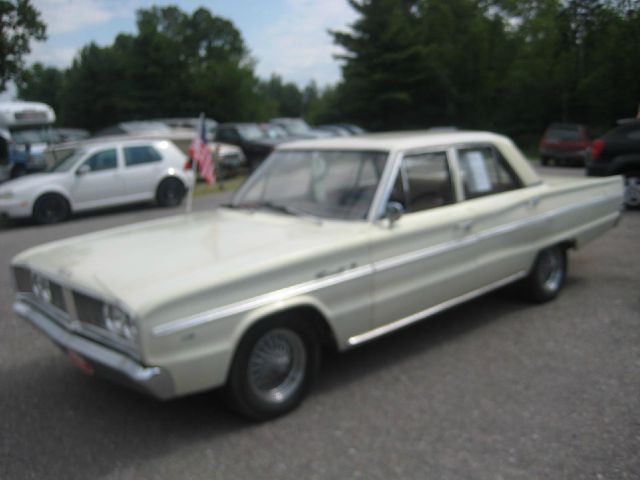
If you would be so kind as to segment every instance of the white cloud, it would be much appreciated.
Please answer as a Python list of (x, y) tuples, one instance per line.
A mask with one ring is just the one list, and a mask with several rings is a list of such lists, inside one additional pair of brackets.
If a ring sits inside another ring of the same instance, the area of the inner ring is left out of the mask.
[(47, 26), (47, 32), (50, 34), (56, 34), (72, 32), (107, 22), (120, 15), (120, 9), (113, 7), (114, 2), (102, 0), (35, 0), (34, 5), (42, 14), (43, 19)]
[(53, 47), (49, 45), (40, 43), (32, 44), (31, 53), (29, 54), (27, 63), (30, 64), (38, 62), (42, 63), (47, 66), (51, 66), (59, 68), (66, 68), (70, 66), (75, 56), (79, 49), (79, 47)]
[(356, 14), (345, 0), (286, 0), (287, 12), (277, 24), (267, 29), (265, 42), (252, 50), (258, 61), (257, 70), (260, 76), (267, 77), (274, 72), (282, 75), (285, 79), (303, 83), (314, 80), (321, 85), (333, 83), (339, 79), (339, 64), (332, 56), (341, 50), (334, 45), (331, 37), (328, 33), (329, 29), (343, 29), (356, 18)]

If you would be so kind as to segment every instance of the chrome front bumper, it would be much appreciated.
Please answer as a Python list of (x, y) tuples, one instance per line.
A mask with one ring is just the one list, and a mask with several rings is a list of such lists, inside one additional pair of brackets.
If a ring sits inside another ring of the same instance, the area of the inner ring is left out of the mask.
[(50, 338), (61, 348), (66, 352), (80, 356), (98, 376), (104, 377), (133, 389), (162, 400), (171, 398), (175, 396), (175, 389), (171, 378), (167, 371), (159, 367), (149, 367), (142, 365), (125, 355), (79, 335), (64, 328), (36, 307), (22, 300), (17, 300), (13, 305), (13, 309), (16, 314), (25, 319)]

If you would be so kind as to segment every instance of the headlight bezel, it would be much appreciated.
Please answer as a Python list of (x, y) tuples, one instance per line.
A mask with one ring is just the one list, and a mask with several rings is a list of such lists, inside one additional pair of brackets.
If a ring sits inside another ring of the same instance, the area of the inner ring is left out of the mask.
[(138, 328), (134, 319), (126, 310), (116, 304), (104, 302), (102, 306), (102, 317), (105, 330), (119, 339), (131, 343), (137, 342), (138, 336)]
[(32, 293), (38, 298), (48, 304), (52, 304), (52, 298), (51, 281), (46, 277), (35, 272), (32, 272), (31, 275)]

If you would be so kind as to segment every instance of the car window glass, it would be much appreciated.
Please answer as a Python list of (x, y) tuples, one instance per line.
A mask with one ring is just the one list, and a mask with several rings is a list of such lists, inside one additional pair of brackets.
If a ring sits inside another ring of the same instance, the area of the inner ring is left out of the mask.
[(365, 219), (368, 212), (383, 171), (387, 156), (386, 152), (332, 151), (285, 151), (275, 153), (268, 159), (266, 164), (236, 196), (233, 203), (238, 206), (249, 207), (270, 204), (284, 205), (320, 217), (350, 219)]
[(460, 149), (458, 152), (460, 171), (463, 186), (466, 198), (474, 198), (486, 195), (498, 193), (518, 188), (519, 186), (514, 174), (507, 168), (503, 159), (497, 155), (495, 151), (489, 147), (477, 147), (479, 148)]
[(389, 200), (401, 203), (406, 212), (415, 212), (449, 204), (454, 203), (453, 187), (447, 161), (447, 156), (445, 152), (431, 152), (405, 156), (402, 161), (401, 168)]
[(217, 134), (216, 133), (218, 141), (226, 142), (224, 141), (230, 142), (234, 142), (239, 140), (239, 137), (237, 133), (232, 129), (218, 129)]
[(640, 140), (640, 128), (636, 128), (636, 129), (629, 132), (628, 131), (627, 137), (632, 140)]
[(124, 147), (125, 166), (132, 166), (160, 161), (162, 158), (160, 154), (151, 146), (136, 146), (132, 147)]
[(111, 169), (115, 169), (117, 166), (117, 155), (115, 149), (111, 149), (96, 153), (87, 159), (82, 165), (89, 165), (91, 172)]

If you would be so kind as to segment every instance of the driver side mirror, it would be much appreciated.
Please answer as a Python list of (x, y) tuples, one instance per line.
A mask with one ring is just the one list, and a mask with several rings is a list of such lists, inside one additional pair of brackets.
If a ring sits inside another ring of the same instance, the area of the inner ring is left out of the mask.
[(82, 164), (76, 171), (76, 175), (79, 176), (85, 175), (91, 171), (91, 167), (89, 165), (85, 164)]
[(391, 227), (400, 219), (404, 212), (404, 208), (401, 203), (394, 201), (390, 201), (387, 205), (385, 211), (385, 216), (389, 221), (389, 226)]

